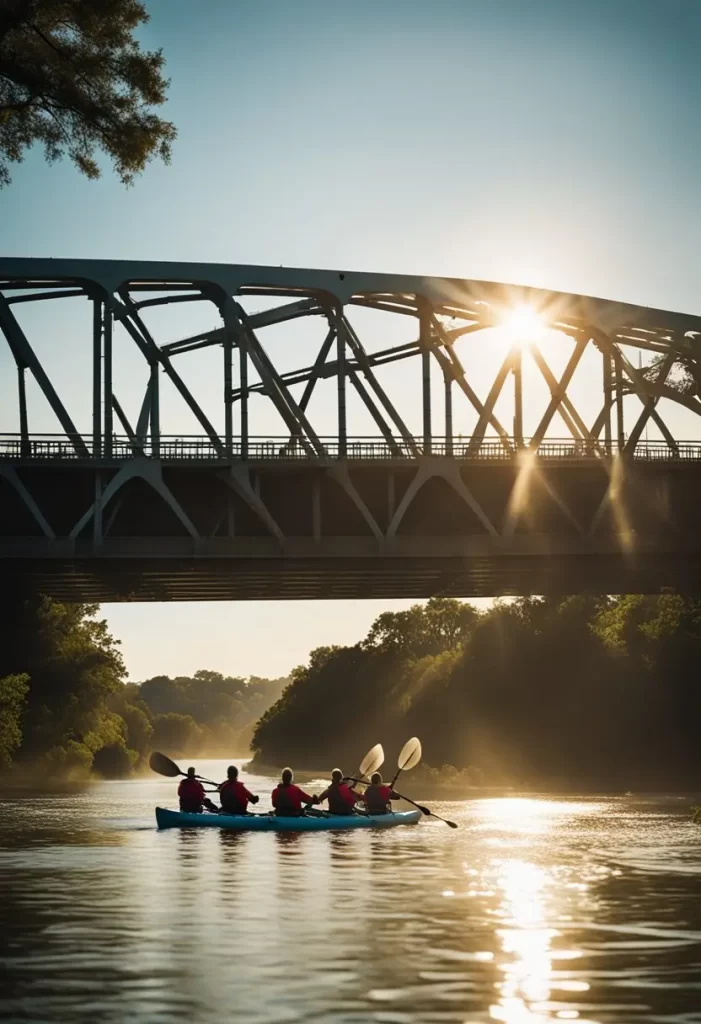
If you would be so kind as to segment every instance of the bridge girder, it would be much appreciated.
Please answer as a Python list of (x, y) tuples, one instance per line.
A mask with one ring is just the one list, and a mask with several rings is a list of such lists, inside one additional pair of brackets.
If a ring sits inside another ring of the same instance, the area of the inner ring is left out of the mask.
[[(150, 371), (139, 423), (147, 426), (156, 451), (162, 430), (159, 402), (159, 382), (168, 378), (213, 444), (230, 453), (234, 438), (234, 405), (239, 409), (239, 430), (244, 458), (248, 444), (248, 405), (251, 395), (264, 394), (284, 420), (293, 441), (320, 455), (319, 432), (304, 411), (319, 381), (335, 379), (338, 393), (338, 437), (348, 434), (346, 388), (351, 385), (383, 436), (398, 435), (418, 455), (403, 413), (378, 381), (376, 370), (389, 363), (419, 357), (423, 380), (423, 454), (429, 454), (433, 435), (449, 435), (454, 390), (462, 392), (479, 417), (473, 438), (475, 446), (492, 431), (505, 439), (512, 431), (501, 424), (495, 412), (509, 378), (518, 391), (524, 349), (515, 343), (506, 353), (485, 400), (480, 400), (457, 350), (461, 340), (502, 324), (514, 307), (525, 306), (537, 311), (544, 325), (574, 340), (573, 372), (585, 350), (595, 347), (602, 355), (601, 411), (588, 429), (567, 389), (572, 372), (557, 378), (535, 341), (527, 346), (550, 391), (550, 400), (530, 443), (536, 449), (557, 414), (575, 439), (621, 441), (623, 396), (634, 393), (641, 402), (639, 417), (626, 440), (628, 451), (640, 440), (640, 423), (655, 422), (673, 451), (673, 432), (666, 429), (658, 408), (660, 399), (670, 399), (701, 415), (701, 318), (585, 296), (490, 282), (380, 274), (234, 265), (0, 258), (0, 325), (17, 367), (21, 435), (30, 435), (24, 390), (25, 371), (32, 373), (67, 438), (79, 449), (85, 445), (68, 405), (63, 403), (14, 312), (14, 305), (85, 296), (93, 302), (92, 374), (93, 386), (92, 454), (109, 454), (115, 414), (127, 434), (143, 440), (144, 431), (132, 428), (113, 389), (113, 325), (123, 325)], [(278, 371), (259, 335), (271, 326), (291, 323), (302, 318), (322, 318), (329, 329), (313, 363), (294, 370)], [(186, 353), (215, 346), (223, 350), (224, 430), (221, 437), (212, 425), (211, 416), (196, 399), (173, 361)], [(145, 326), (143, 310), (196, 301), (209, 303), (221, 326), (174, 341), (160, 343)], [(417, 336), (413, 342), (370, 349), (347, 317), (354, 306), (415, 319)], [(435, 432), (430, 383), (431, 367), (436, 365), (445, 384), (445, 429)], [(632, 348), (660, 357), (659, 374), (644, 373), (625, 353)], [(684, 392), (670, 382), (681, 364), (697, 383), (697, 393)], [(271, 308), (247, 313), (241, 303), (257, 299), (280, 300)], [(522, 397), (514, 393), (515, 419), (521, 419)], [(292, 389), (304, 383), (304, 402), (297, 402)], [(238, 357), (238, 379), (235, 384), (234, 355)], [(617, 432), (611, 420), (618, 413)]]
[[(701, 553), (684, 515), (671, 515), (664, 482), (655, 482), (655, 523), (635, 527), (636, 464), (665, 460), (684, 470), (684, 500), (692, 500), (701, 448), (678, 439), (661, 414), (660, 400), (669, 400), (701, 416), (701, 317), (533, 288), (466, 280), (234, 265), (0, 258), (0, 329), (16, 367), (19, 431), (0, 433), (0, 561), (28, 571), (60, 596), (216, 597), (268, 596), (280, 566), (289, 566), (289, 596), (392, 596), (421, 596), (418, 591), (475, 594), (557, 589), (595, 565), (619, 565), (633, 586), (656, 578), (660, 585), (690, 584)], [(83, 298), (92, 305), (92, 332), (86, 339), (92, 386), (91, 423), (83, 423), (67, 396), (61, 397), (21, 320), (28, 306)], [(533, 311), (566, 349), (557, 370), (538, 339), (508, 341), (486, 390), (469, 367), (465, 345), (487, 354), (492, 334), (519, 306)], [(270, 355), (265, 331), (300, 323), (322, 323), (322, 340), (297, 369), (281, 368)], [(144, 365), (146, 381), (138, 413), (131, 420), (114, 387), (116, 332), (121, 330)], [(437, 482), (436, 500), (456, 502), (472, 525), (407, 539), (401, 530)], [(145, 320), (154, 309), (182, 308), (205, 303), (218, 325), (165, 341)], [(353, 323), (356, 310), (372, 311), (415, 323), (412, 340), (374, 343)], [(220, 370), (210, 379), (219, 399), (197, 400), (182, 357), (208, 349), (221, 352)], [(599, 368), (598, 411), (592, 421), (576, 400), (571, 384), (583, 360), (594, 354)], [(413, 360), (418, 369), (419, 410), (382, 384), (386, 366)], [(164, 425), (160, 393), (167, 382), (199, 426), (196, 440)], [(32, 430), (26, 392), (29, 371), (61, 428), (51, 436)], [(529, 437), (524, 431), (524, 360), (531, 359), (546, 394)], [(256, 438), (249, 428), (252, 401), (267, 401), (285, 426), (285, 437)], [(144, 485), (161, 505), (151, 534), (125, 511), (133, 491)], [(312, 409), (316, 392), (331, 380), (335, 385), (333, 436), (319, 427)], [(576, 467), (582, 478), (596, 467), (595, 503), (583, 518), (567, 474)], [(352, 396), (377, 430), (372, 438), (354, 436)], [(533, 480), (560, 517), (543, 532)], [(476, 423), (468, 436), (455, 435), (456, 400), (468, 408)], [(237, 588), (212, 566), (221, 561), (250, 582)], [(285, 510), (301, 489), (307, 512), (291, 520)], [(438, 430), (433, 371), (443, 388), (442, 429)], [(252, 558), (272, 567), (258, 591)], [(14, 508), (18, 534), (3, 524), (3, 501)], [(681, 390), (673, 377), (681, 365), (697, 386)], [(216, 524), (198, 504), (197, 488), (209, 494)], [(528, 539), (519, 523), (528, 502), (534, 503)], [(635, 364), (635, 348), (655, 358), (653, 370)], [(502, 404), (507, 391), (513, 404), (513, 422), (505, 422)], [(156, 587), (134, 585), (139, 573), (162, 580)], [(87, 565), (113, 566), (111, 584)], [(624, 422), (624, 400), (638, 403), (632, 422)], [(555, 441), (551, 435), (557, 416), (569, 437)], [(663, 439), (650, 444), (644, 436), (653, 423)], [(602, 570), (595, 576), (601, 587), (611, 587), (611, 575)], [(172, 517), (162, 536), (158, 524), (165, 508)], [(485, 482), (485, 467), (509, 487)], [(386, 496), (388, 512), (378, 514), (378, 492)], [(350, 537), (343, 533), (347, 517), (356, 517)], [(70, 499), (55, 492), (65, 485), (76, 490)], [(252, 517), (244, 534), (233, 523)], [(210, 582), (188, 586), (202, 571)], [(336, 592), (327, 574), (338, 572)], [(662, 565), (678, 567), (668, 579)], [(275, 489), (285, 479), (286, 499)]]

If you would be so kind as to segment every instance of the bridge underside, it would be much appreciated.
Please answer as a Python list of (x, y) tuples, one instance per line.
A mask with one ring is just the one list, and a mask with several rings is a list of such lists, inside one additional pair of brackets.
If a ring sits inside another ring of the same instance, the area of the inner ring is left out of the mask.
[(701, 584), (701, 548), (696, 513), (701, 467), (699, 460), (658, 461), (570, 457), (557, 449), (553, 455), (510, 460), (461, 461), (443, 458), (327, 464), (309, 461), (262, 460), (244, 469), (219, 460), (197, 465), (139, 459), (114, 464), (18, 462), (0, 467), (0, 562), (11, 584), (28, 585), (60, 600), (119, 601), (386, 598), (423, 598), (434, 595), (470, 597), (583, 592), (655, 592), (667, 586), (694, 592)]
[(262, 559), (220, 557), (213, 559), (133, 557), (123, 558), (26, 559), (21, 564), (21, 584), (63, 601), (115, 602), (130, 601), (165, 601), (367, 599), (423, 599), (433, 595), (470, 598), (507, 595), (591, 593), (653, 593), (667, 586), (685, 592), (699, 592), (701, 576), (701, 552), (691, 557), (681, 554), (584, 554), (533, 555), (505, 554), (481, 557), (279, 558)]

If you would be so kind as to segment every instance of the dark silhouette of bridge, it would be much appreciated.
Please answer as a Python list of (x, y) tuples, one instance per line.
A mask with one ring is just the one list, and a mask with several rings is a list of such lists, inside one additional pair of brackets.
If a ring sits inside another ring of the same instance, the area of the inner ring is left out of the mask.
[[(17, 428), (0, 436), (0, 561), (5, 579), (68, 600), (163, 600), (463, 596), (584, 591), (651, 592), (666, 586), (698, 590), (701, 562), (697, 507), (701, 488), (701, 440), (679, 441), (662, 414), (672, 403), (701, 414), (701, 319), (577, 295), (473, 281), (242, 266), (0, 259), (0, 329), (17, 370), (16, 405), (0, 422)], [(82, 310), (85, 349), (73, 347), (66, 357), (85, 369), (90, 390), (91, 432), (61, 397), (33, 343), (25, 312), (60, 302)], [(215, 327), (160, 342), (149, 317), (180, 304), (201, 303)], [(143, 364), (143, 396), (135, 416), (117, 396), (115, 366), (128, 343)], [(275, 336), (298, 323), (321, 330), (313, 361), (297, 367), (294, 340), (273, 360), (266, 332)], [(198, 401), (186, 375), (185, 353), (214, 350), (218, 367), (206, 375), (207, 402)], [(416, 337), (403, 341), (384, 326), (372, 346), (353, 322), (357, 311), (410, 325)], [(179, 399), (197, 433), (163, 430), (163, 386)], [(27, 378), (57, 424), (53, 434), (30, 429)], [(409, 359), (418, 368), (415, 400), (403, 382), (399, 395), (386, 385), (394, 365)], [(571, 385), (580, 367), (587, 364), (589, 395), (599, 399), (589, 423)], [(499, 354), (487, 386), (466, 363)], [(454, 431), (456, 399), (471, 411), (469, 433)], [(541, 392), (524, 389), (525, 361), (539, 377)], [(253, 432), (250, 420), (269, 409), (268, 434)], [(375, 432), (360, 437), (358, 408)]]

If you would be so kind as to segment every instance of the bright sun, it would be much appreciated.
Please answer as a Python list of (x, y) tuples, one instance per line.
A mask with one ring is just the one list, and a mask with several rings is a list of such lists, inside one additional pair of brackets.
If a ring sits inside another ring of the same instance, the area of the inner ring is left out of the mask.
[(510, 310), (504, 321), (504, 327), (513, 344), (527, 345), (542, 335), (545, 328), (543, 317), (533, 308), (522, 303)]

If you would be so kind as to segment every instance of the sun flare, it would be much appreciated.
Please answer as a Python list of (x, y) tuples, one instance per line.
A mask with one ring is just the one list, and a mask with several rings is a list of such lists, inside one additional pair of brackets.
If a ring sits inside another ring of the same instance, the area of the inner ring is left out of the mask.
[(540, 313), (532, 307), (525, 304), (520, 304), (511, 309), (505, 317), (503, 326), (513, 344), (527, 345), (542, 335), (545, 329), (545, 322)]

